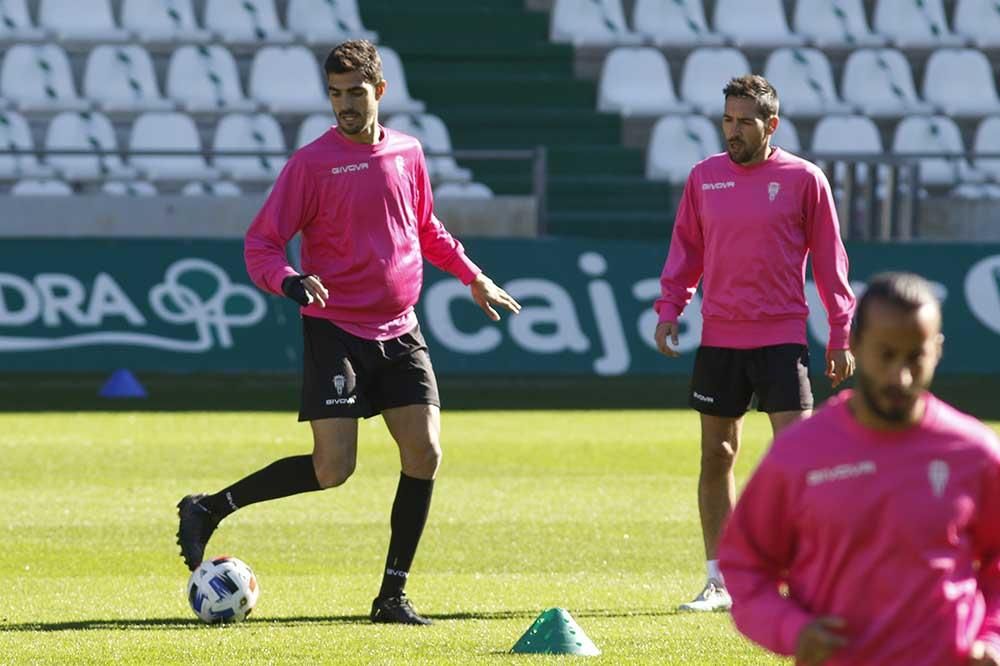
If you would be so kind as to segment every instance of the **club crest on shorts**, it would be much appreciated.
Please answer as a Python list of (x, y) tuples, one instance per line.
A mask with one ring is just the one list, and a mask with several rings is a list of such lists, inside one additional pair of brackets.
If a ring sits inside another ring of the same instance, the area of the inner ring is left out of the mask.
[(780, 183), (771, 181), (768, 185), (768, 191), (769, 201), (773, 202), (779, 192), (780, 188)]
[(345, 386), (346, 382), (345, 375), (339, 374), (334, 376), (333, 381), (334, 387), (338, 396), (342, 396)]

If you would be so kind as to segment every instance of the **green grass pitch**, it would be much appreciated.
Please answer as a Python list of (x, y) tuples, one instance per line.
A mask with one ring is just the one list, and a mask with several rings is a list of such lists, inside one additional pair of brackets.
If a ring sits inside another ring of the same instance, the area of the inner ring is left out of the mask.
[[(614, 664), (779, 664), (736, 634), (727, 615), (677, 615), (672, 609), (699, 589), (704, 573), (695, 499), (697, 471), (697, 418), (690, 410), (566, 411), (444, 411), (444, 458), (429, 522), (407, 589), (418, 609), (437, 620), (427, 628), (373, 626), (366, 615), (378, 586), (388, 538), (388, 517), (398, 472), (397, 453), (380, 418), (362, 422), (358, 472), (344, 487), (248, 507), (224, 521), (210, 544), (208, 553), (237, 555), (253, 566), (263, 588), (259, 605), (247, 623), (213, 628), (197, 622), (183, 595), (187, 576), (174, 544), (176, 500), (190, 491), (213, 491), (277, 458), (309, 450), (309, 431), (289, 410), (208, 412), (172, 411), (6, 412), (0, 420), (0, 664), (318, 664), (495, 664), (556, 663), (567, 658), (512, 655), (506, 653), (542, 610), (556, 606), (568, 609), (604, 654), (594, 662)], [(738, 478), (743, 482), (768, 441), (769, 427), (763, 415), (752, 414), (747, 421)]]

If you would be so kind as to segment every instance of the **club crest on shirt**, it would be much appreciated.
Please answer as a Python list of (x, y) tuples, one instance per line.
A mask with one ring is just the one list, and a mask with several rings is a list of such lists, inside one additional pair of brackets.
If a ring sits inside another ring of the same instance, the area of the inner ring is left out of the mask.
[(937, 459), (931, 461), (928, 466), (928, 477), (934, 496), (941, 498), (947, 485), (950, 471), (947, 462)]
[(773, 202), (779, 192), (780, 188), (780, 183), (771, 181), (768, 185), (768, 191), (769, 201)]
[(400, 154), (395, 157), (395, 165), (397, 169), (398, 173), (401, 178), (405, 176), (405, 171), (406, 167), (405, 160)]

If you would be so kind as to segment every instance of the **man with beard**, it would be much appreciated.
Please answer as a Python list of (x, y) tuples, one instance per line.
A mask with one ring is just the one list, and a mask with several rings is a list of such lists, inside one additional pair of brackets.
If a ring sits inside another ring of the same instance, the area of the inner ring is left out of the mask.
[[(299, 420), (311, 422), (313, 453), (283, 458), (212, 495), (189, 495), (180, 500), (178, 541), (185, 564), (193, 571), (203, 559), (207, 542), (222, 519), (249, 504), (342, 485), (355, 471), (359, 419), (381, 414), (400, 451), (401, 470), (390, 520), (391, 535), (381, 586), (370, 613), (373, 623), (430, 624), (429, 620), (416, 612), (403, 591), (428, 514), (434, 482), (441, 457), (439, 399), (434, 371), (413, 310), (421, 289), (424, 258), (469, 285), (472, 298), (492, 320), (498, 320), (497, 305), (516, 313), (521, 306), (467, 258), (462, 247), (434, 216), (431, 186), (419, 141), (378, 124), (378, 105), (387, 87), (376, 46), (366, 40), (353, 40), (333, 48), (325, 63), (330, 101), (338, 123), (291, 157), (245, 237), (245, 259), (250, 277), (263, 291), (286, 296), (301, 305), (304, 341), (302, 393)], [(288, 264), (285, 248), (295, 233), (301, 233), (301, 275)]]
[(850, 346), (858, 362), (856, 391), (842, 391), (811, 418), (780, 433), (750, 480), (728, 523), (720, 547), (720, 562), (734, 601), (732, 611), (737, 627), (752, 640), (803, 665), (868, 666), (895, 664), (938, 666), (1000, 664), (1000, 443), (989, 428), (936, 398), (928, 389), (942, 352), (941, 309), (928, 283), (914, 274), (891, 273), (874, 277), (861, 300)]
[(748, 75), (731, 80), (725, 88), (725, 111), (721, 124), (728, 152), (709, 157), (692, 168), (679, 205), (668, 254), (661, 276), (661, 297), (655, 304), (659, 322), (654, 335), (658, 350), (669, 357), (678, 357), (680, 317), (703, 276), (703, 331), (693, 370), (688, 404), (701, 414), (701, 469), (698, 484), (698, 502), (707, 563), (707, 581), (701, 593), (679, 611), (722, 611), (732, 606), (716, 556), (718, 538), (735, 501), (734, 464), (739, 448), (743, 417), (755, 397), (758, 410), (767, 413), (774, 433), (809, 415), (813, 406), (806, 327), (808, 312), (804, 289), (807, 256), (811, 253), (813, 276), (831, 325), (824, 369), (834, 388), (853, 373), (854, 361), (848, 349), (848, 332), (855, 302), (848, 280), (848, 259), (841, 240), (835, 206), (827, 178), (817, 166), (769, 143), (778, 126), (779, 99), (775, 90), (762, 76)]

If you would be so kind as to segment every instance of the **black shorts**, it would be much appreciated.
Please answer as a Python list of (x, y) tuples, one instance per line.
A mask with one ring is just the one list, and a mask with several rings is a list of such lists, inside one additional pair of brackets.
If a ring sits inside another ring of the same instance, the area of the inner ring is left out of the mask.
[(701, 346), (697, 351), (694, 363), (689, 400), (690, 406), (704, 414), (727, 417), (740, 417), (749, 409), (756, 395), (758, 411), (767, 413), (810, 410), (814, 406), (809, 375), (809, 352), (806, 346), (798, 344), (781, 344), (751, 349), (737, 349)]
[(333, 417), (368, 418), (386, 409), (416, 404), (440, 405), (437, 384), (425, 341), (418, 327), (396, 338), (382, 341), (364, 339), (351, 334), (325, 319), (303, 316), (303, 378), (299, 421), (309, 421)]

